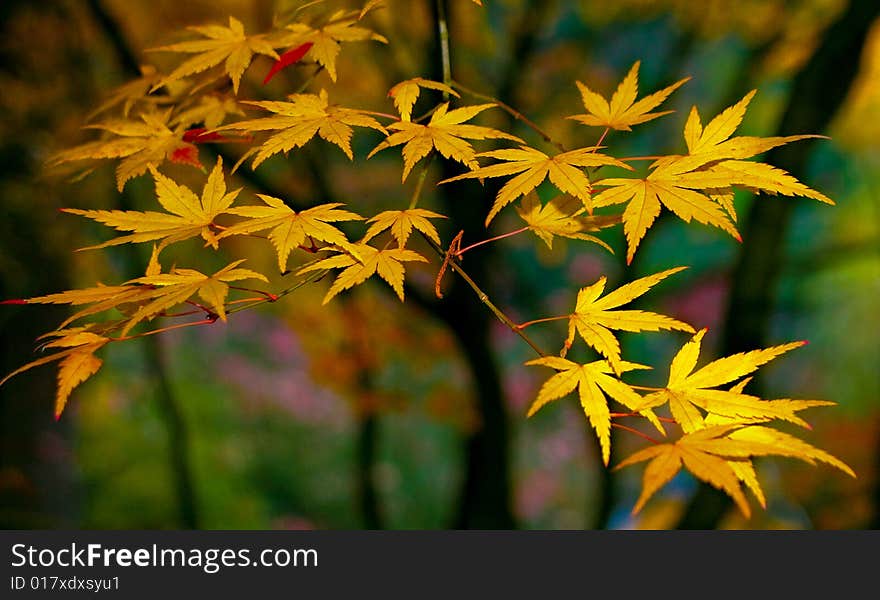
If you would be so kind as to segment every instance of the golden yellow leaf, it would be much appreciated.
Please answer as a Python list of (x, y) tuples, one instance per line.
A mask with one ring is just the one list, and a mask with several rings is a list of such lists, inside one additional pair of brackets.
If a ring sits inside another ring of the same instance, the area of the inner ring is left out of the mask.
[(365, 243), (383, 231), (389, 229), (393, 237), (397, 240), (399, 249), (405, 247), (406, 243), (414, 228), (439, 245), (440, 241), (439, 235), (435, 227), (428, 219), (437, 218), (446, 218), (445, 216), (425, 209), (413, 208), (404, 210), (384, 211), (369, 219), (367, 223), (372, 223), (361, 243)]
[(151, 65), (140, 65), (141, 76), (118, 87), (111, 92), (103, 103), (86, 117), (86, 121), (90, 121), (96, 116), (122, 104), (122, 115), (127, 118), (133, 106), (139, 102), (148, 102), (157, 103), (161, 101), (160, 97), (149, 96), (150, 89), (164, 76)]
[(200, 199), (188, 188), (161, 174), (155, 168), (151, 168), (159, 203), (167, 212), (163, 213), (152, 211), (143, 212), (139, 211), (61, 209), (66, 212), (89, 218), (120, 231), (128, 231), (133, 233), (84, 249), (95, 249), (122, 244), (161, 240), (158, 246), (159, 251), (173, 243), (201, 235), (207, 245), (217, 249), (217, 238), (212, 228), (215, 217), (229, 212), (229, 208), (239, 193), (240, 189), (227, 193), (222, 166), (222, 158), (218, 157), (215, 167), (209, 175)]
[(196, 55), (185, 61), (160, 81), (153, 86), (153, 90), (188, 76), (205, 71), (224, 62), (224, 71), (232, 81), (234, 93), (237, 94), (242, 75), (252, 61), (254, 54), (262, 54), (277, 60), (279, 57), (272, 44), (264, 34), (246, 35), (243, 24), (237, 19), (229, 16), (229, 27), (218, 25), (195, 26), (186, 28), (201, 35), (206, 39), (190, 41), (149, 49), (148, 51), (161, 51), (194, 54)]
[(739, 484), (740, 480), (753, 492), (761, 505), (765, 506), (765, 499), (750, 458), (765, 456), (782, 456), (800, 459), (808, 463), (823, 462), (841, 470), (853, 477), (857, 477), (850, 467), (835, 457), (789, 434), (764, 426), (757, 425), (725, 424), (712, 426), (686, 434), (673, 444), (657, 444), (636, 452), (614, 467), (617, 469), (651, 459), (643, 474), (643, 490), (633, 510), (637, 513), (652, 495), (676, 475), (682, 465), (696, 477), (724, 491), (734, 499), (744, 515), (748, 518), (750, 510)]
[[(550, 356), (527, 361), (525, 365), (537, 365), (549, 367), (559, 371), (543, 384), (536, 399), (528, 410), (529, 418), (549, 402), (566, 396), (577, 388), (581, 405), (600, 442), (603, 461), (607, 466), (610, 456), (610, 440), (611, 418), (606, 395), (630, 409), (634, 409), (641, 401), (641, 396), (625, 383), (611, 376), (612, 370), (607, 361), (597, 361), (585, 364), (579, 364), (560, 357)], [(636, 363), (620, 362), (619, 372), (650, 368)], [(653, 415), (650, 411), (646, 411), (644, 416)]]
[(617, 469), (651, 459), (644, 472), (642, 491), (632, 511), (636, 515), (653, 495), (670, 481), (681, 469), (682, 465), (697, 478), (728, 494), (735, 502), (745, 517), (749, 517), (751, 512), (748, 502), (742, 491), (737, 473), (727, 460), (704, 450), (699, 443), (710, 435), (724, 435), (732, 429), (731, 425), (709, 430), (705, 429), (692, 434), (685, 435), (674, 443), (666, 444), (658, 444), (637, 452), (615, 466)]
[[(353, 245), (347, 254), (339, 254), (307, 265), (299, 270), (297, 274), (337, 268), (344, 269), (334, 281), (324, 298), (323, 303), (325, 304), (342, 291), (360, 284), (376, 273), (391, 286), (401, 301), (404, 301), (404, 290), (403, 286), (405, 273), (404, 262), (428, 262), (424, 257), (413, 251), (401, 248), (378, 249), (363, 243)], [(358, 256), (352, 255), (352, 250), (356, 250)]]
[(647, 177), (639, 179), (610, 178), (595, 182), (594, 186), (609, 188), (593, 196), (593, 206), (599, 207), (628, 203), (623, 215), (624, 229), (628, 244), (627, 261), (631, 261), (640, 242), (664, 206), (685, 222), (693, 220), (722, 229), (741, 242), (740, 236), (734, 224), (736, 216), (732, 201), (734, 189), (738, 187), (775, 194), (808, 197), (833, 205), (830, 198), (806, 186), (784, 171), (764, 163), (743, 160), (790, 142), (824, 136), (804, 135), (780, 137), (730, 137), (741, 123), (754, 90), (738, 102), (724, 110), (703, 128), (697, 109), (693, 108), (685, 125), (684, 136), (690, 154), (685, 156), (670, 155), (657, 160), (651, 165), (652, 171)]
[(274, 40), (275, 47), (297, 47), (307, 43), (313, 44), (303, 59), (312, 59), (325, 68), (333, 81), (337, 80), (336, 59), (341, 50), (339, 42), (367, 41), (371, 40), (387, 44), (387, 38), (368, 29), (356, 25), (368, 12), (380, 6), (379, 2), (368, 2), (361, 11), (338, 11), (330, 16), (326, 24), (316, 27), (303, 23), (294, 23), (287, 26), (286, 31)]
[(404, 144), (402, 152), (404, 160), (402, 178), (404, 182), (415, 164), (435, 149), (443, 156), (460, 162), (472, 168), (478, 167), (475, 150), (466, 140), (503, 139), (522, 142), (519, 138), (495, 129), (464, 123), (483, 111), (496, 105), (491, 103), (463, 107), (448, 111), (449, 102), (440, 105), (432, 115), (430, 121), (424, 125), (404, 120), (390, 124), (387, 129), (395, 131), (369, 153), (368, 158), (384, 149)]
[(146, 172), (151, 167), (156, 167), (165, 160), (195, 166), (201, 170), (202, 166), (198, 159), (198, 148), (183, 139), (184, 133), (183, 128), (170, 129), (169, 122), (171, 110), (160, 112), (145, 112), (140, 114), (138, 120), (112, 119), (85, 127), (102, 130), (117, 137), (83, 144), (57, 153), (47, 161), (51, 167), (75, 161), (122, 158), (116, 170), (117, 189), (121, 192), (127, 181)]
[(691, 78), (685, 78), (667, 87), (636, 102), (638, 87), (638, 73), (640, 62), (636, 61), (611, 97), (610, 102), (605, 100), (601, 95), (591, 90), (580, 81), (576, 82), (581, 94), (583, 104), (588, 114), (573, 115), (566, 118), (576, 120), (586, 125), (607, 127), (618, 130), (630, 131), (633, 125), (643, 123), (672, 112), (668, 111), (653, 113), (649, 112), (658, 106), (676, 89)]
[(585, 209), (582, 202), (573, 196), (563, 195), (557, 196), (544, 205), (533, 192), (524, 197), (517, 211), (520, 216), (527, 224), (529, 228), (551, 249), (554, 236), (558, 236), (589, 241), (600, 245), (613, 253), (612, 248), (600, 239), (584, 232), (594, 232), (621, 222), (621, 215), (593, 216), (583, 216)]
[(151, 319), (163, 312), (188, 300), (197, 293), (211, 311), (222, 320), (226, 321), (225, 301), (229, 288), (228, 283), (246, 279), (257, 279), (266, 282), (266, 276), (252, 270), (236, 267), (245, 260), (241, 259), (233, 262), (211, 275), (206, 275), (194, 269), (175, 268), (169, 273), (144, 276), (132, 280), (126, 283), (153, 287), (155, 293), (153, 298), (139, 307), (127, 321), (121, 332), (124, 337), (136, 324), (146, 319)]
[(572, 345), (576, 332), (590, 346), (607, 358), (610, 365), (617, 373), (621, 364), (620, 345), (611, 330), (618, 330), (635, 332), (642, 331), (677, 330), (693, 332), (693, 328), (687, 324), (667, 316), (651, 312), (638, 310), (611, 310), (630, 302), (645, 293), (652, 287), (667, 277), (686, 268), (678, 267), (638, 279), (620, 287), (601, 298), (606, 282), (606, 277), (602, 276), (592, 285), (582, 288), (578, 294), (575, 310), (569, 317), (568, 337), (565, 343), (566, 350)]
[(277, 253), (279, 269), (282, 272), (286, 271), (289, 255), (293, 249), (303, 246), (308, 238), (336, 245), (343, 245), (348, 243), (344, 233), (329, 223), (363, 219), (358, 214), (338, 209), (341, 203), (323, 204), (297, 212), (285, 204), (283, 200), (262, 194), (256, 195), (265, 202), (265, 206), (241, 206), (228, 210), (231, 213), (247, 219), (231, 226), (218, 235), (218, 239), (236, 235), (242, 235), (272, 229), (268, 236)]
[(456, 97), (460, 97), (458, 93), (448, 85), (438, 82), (421, 78), (413, 78), (396, 84), (389, 90), (388, 95), (393, 98), (394, 104), (400, 115), (402, 121), (410, 121), (412, 109), (420, 94), (421, 88), (427, 88), (442, 91)]
[(273, 113), (277, 116), (234, 122), (214, 129), (213, 131), (238, 130), (253, 132), (278, 130), (260, 146), (253, 163), (253, 169), (274, 154), (286, 153), (309, 142), (316, 134), (325, 140), (338, 146), (352, 160), (351, 140), (353, 133), (352, 126), (366, 127), (387, 133), (384, 127), (364, 111), (329, 104), (327, 92), (322, 89), (319, 94), (296, 94), (289, 96), (290, 101), (245, 101), (241, 103), (260, 107)]
[(809, 407), (827, 405), (826, 401), (802, 400), (766, 400), (746, 394), (735, 388), (731, 390), (711, 389), (751, 374), (761, 366), (790, 350), (802, 346), (805, 342), (795, 342), (753, 351), (736, 354), (716, 360), (695, 371), (694, 370), (706, 329), (702, 329), (682, 347), (671, 362), (669, 379), (665, 389), (646, 396), (642, 407), (656, 408), (668, 402), (674, 418), (678, 421), (686, 433), (693, 433), (705, 427), (706, 423), (697, 408), (711, 416), (726, 418), (736, 423), (762, 422), (774, 419), (784, 420), (806, 427), (807, 423), (795, 413)]
[(495, 158), (506, 162), (475, 168), (470, 172), (440, 181), (440, 184), (466, 179), (475, 178), (480, 179), (518, 174), (507, 182), (499, 191), (486, 220), (487, 226), (500, 210), (520, 196), (524, 196), (533, 190), (547, 178), (563, 193), (579, 198), (588, 212), (592, 213), (591, 195), (591, 185), (588, 177), (580, 168), (611, 165), (629, 169), (632, 168), (614, 158), (597, 152), (595, 147), (583, 148), (558, 154), (552, 157), (538, 150), (522, 145), (519, 149), (505, 149), (480, 153), (475, 156)]
[(170, 122), (174, 126), (181, 126), (187, 128), (193, 125), (201, 124), (208, 129), (213, 129), (221, 125), (230, 114), (245, 116), (244, 113), (234, 98), (229, 96), (216, 94), (199, 95), (196, 102), (185, 107), (175, 113)]
[(752, 425), (734, 431), (728, 435), (729, 439), (747, 444), (751, 451), (751, 456), (774, 455), (798, 458), (812, 464), (815, 460), (832, 466), (855, 478), (856, 474), (847, 464), (830, 454), (807, 443), (792, 435), (764, 426)]
[(741, 242), (741, 237), (725, 211), (712, 199), (690, 187), (723, 188), (722, 182), (710, 174), (703, 175), (704, 171), (695, 172), (684, 182), (684, 176), (676, 171), (674, 163), (669, 162), (658, 167), (644, 179), (615, 178), (603, 179), (594, 185), (609, 187), (593, 197), (593, 207), (600, 207), (628, 203), (622, 215), (628, 246), (626, 263), (630, 263), (642, 238), (660, 213), (661, 205), (665, 206), (685, 222), (693, 220), (720, 228)]
[(35, 367), (55, 361), (59, 361), (54, 414), (56, 419), (60, 418), (72, 391), (99, 370), (102, 360), (94, 356), (95, 352), (109, 342), (109, 338), (86, 331), (82, 328), (76, 328), (72, 330), (60, 330), (47, 335), (58, 338), (44, 346), (66, 348), (31, 362), (17, 369), (0, 380), (0, 386), (14, 376)]
[(148, 287), (128, 285), (112, 286), (99, 285), (92, 288), (70, 290), (63, 292), (30, 298), (22, 301), (26, 304), (67, 304), (73, 306), (80, 306), (86, 304), (91, 305), (78, 311), (70, 316), (61, 323), (60, 328), (64, 328), (71, 323), (84, 317), (116, 308), (124, 313), (127, 306), (136, 306), (147, 301), (156, 295), (156, 291)]

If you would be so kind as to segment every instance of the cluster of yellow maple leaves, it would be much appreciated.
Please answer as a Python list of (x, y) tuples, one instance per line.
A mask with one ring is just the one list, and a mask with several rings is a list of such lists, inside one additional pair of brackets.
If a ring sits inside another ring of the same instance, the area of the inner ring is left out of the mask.
[[(301, 282), (279, 294), (263, 292), (247, 306), (275, 300), (300, 285), (337, 271), (323, 302), (377, 274), (404, 301), (405, 262), (428, 260), (406, 246), (414, 229), (434, 245), (445, 265), (461, 256), (451, 248), (443, 257), (440, 236), (431, 221), (445, 216), (417, 206), (417, 193), (406, 209), (385, 211), (365, 220), (370, 225), (361, 240), (351, 242), (335, 224), (364, 218), (331, 202), (296, 212), (282, 199), (257, 193), (260, 204), (236, 204), (242, 190), (228, 191), (223, 161), (218, 158), (199, 195), (158, 171), (164, 160), (199, 166), (198, 142), (224, 140), (228, 131), (253, 144), (234, 168), (253, 156), (252, 169), (274, 155), (299, 148), (317, 136), (339, 147), (352, 160), (353, 127), (370, 128), (386, 136), (367, 156), (402, 145), (403, 183), (416, 165), (436, 154), (464, 165), (468, 171), (438, 183), (444, 186), (462, 180), (507, 177), (486, 216), (487, 226), (502, 209), (521, 199), (516, 211), (529, 229), (550, 247), (555, 235), (610, 246), (591, 233), (623, 222), (629, 262), (663, 206), (683, 220), (713, 225), (738, 239), (733, 198), (735, 188), (834, 202), (778, 168), (750, 159), (776, 146), (816, 136), (758, 137), (735, 136), (754, 91), (703, 125), (695, 106), (684, 125), (685, 154), (654, 158), (647, 175), (595, 178), (594, 171), (609, 167), (632, 173), (631, 158), (604, 155), (601, 144), (609, 130), (625, 131), (670, 112), (654, 112), (686, 79), (638, 100), (638, 63), (634, 64), (608, 100), (581, 82), (576, 82), (586, 113), (566, 117), (604, 131), (598, 144), (549, 154), (502, 130), (468, 123), (484, 111), (501, 105), (494, 102), (450, 108), (465, 89), (455, 83), (415, 78), (395, 84), (389, 91), (398, 117), (332, 104), (326, 91), (293, 93), (283, 101), (238, 100), (242, 77), (257, 54), (273, 58), (277, 70), (289, 64), (314, 65), (313, 75), (324, 70), (335, 83), (341, 43), (386, 39), (359, 23), (382, 2), (371, 0), (359, 11), (338, 11), (314, 22), (293, 22), (266, 34), (247, 34), (241, 22), (230, 16), (229, 26), (209, 25), (189, 28), (201, 38), (154, 49), (193, 55), (167, 75), (145, 66), (142, 77), (121, 87), (92, 116), (116, 110), (119, 115), (87, 126), (102, 131), (102, 138), (56, 154), (51, 164), (118, 158), (116, 177), (120, 192), (131, 178), (150, 173), (162, 211), (68, 210), (124, 233), (93, 248), (152, 241), (155, 249), (144, 276), (113, 286), (102, 285), (27, 299), (18, 302), (68, 304), (79, 309), (44, 338), (43, 348), (56, 351), (20, 368), (1, 381), (36, 366), (59, 360), (56, 416), (60, 416), (73, 389), (101, 368), (96, 352), (111, 342), (163, 331), (168, 327), (130, 336), (136, 327), (183, 306), (206, 314), (205, 323), (228, 318), (230, 283), (248, 279), (269, 282), (265, 274), (240, 267), (240, 259), (211, 274), (177, 266), (163, 273), (158, 256), (170, 244), (200, 236), (214, 250), (224, 238), (263, 232), (277, 254), (279, 272), (286, 273), (293, 252), (302, 248), (321, 255), (296, 269)], [(619, 467), (650, 459), (636, 511), (682, 468), (728, 493), (747, 516), (750, 508), (740, 485), (745, 485), (763, 506), (765, 501), (752, 460), (759, 456), (780, 455), (829, 464), (855, 476), (845, 463), (796, 437), (767, 425), (777, 420), (808, 427), (797, 412), (833, 402), (788, 399), (768, 400), (744, 393), (752, 372), (803, 343), (795, 342), (721, 358), (696, 370), (704, 330), (654, 312), (620, 309), (684, 267), (677, 267), (636, 280), (605, 294), (605, 277), (579, 290), (573, 312), (558, 318), (569, 320), (568, 335), (559, 354), (526, 362), (555, 370), (540, 389), (528, 415), (576, 390), (584, 411), (598, 437), (606, 466), (610, 458), (611, 398), (667, 436), (664, 423), (676, 423), (684, 434), (672, 443), (655, 442), (621, 462)], [(678, 330), (693, 334), (672, 360), (666, 385), (654, 389), (624, 383), (624, 373), (650, 367), (625, 361), (614, 331), (640, 331)], [(413, 118), (412, 110), (423, 88), (444, 93), (444, 100), (422, 117)], [(583, 365), (565, 357), (578, 338), (602, 357)], [(519, 147), (477, 152), (471, 142), (490, 139), (514, 142)], [(71, 326), (75, 322), (115, 308), (123, 318)], [(547, 180), (562, 193), (545, 203), (538, 198), (535, 189)], [(223, 124), (230, 115), (244, 115), (245, 106), (263, 110), (270, 115)], [(231, 81), (232, 94), (221, 94), (210, 87), (218, 82)], [(624, 204), (622, 213), (594, 214), (595, 210)], [(380, 247), (369, 243), (387, 232), (388, 241)], [(232, 224), (220, 224), (218, 217), (232, 218)]]

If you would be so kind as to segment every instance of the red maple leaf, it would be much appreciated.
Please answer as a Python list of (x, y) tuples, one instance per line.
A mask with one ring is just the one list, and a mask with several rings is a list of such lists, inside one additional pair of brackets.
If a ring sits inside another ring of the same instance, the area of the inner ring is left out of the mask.
[(297, 62), (309, 51), (313, 44), (312, 42), (306, 42), (298, 46), (288, 50), (282, 54), (269, 71), (263, 81), (264, 85), (268, 83), (277, 73), (288, 66)]

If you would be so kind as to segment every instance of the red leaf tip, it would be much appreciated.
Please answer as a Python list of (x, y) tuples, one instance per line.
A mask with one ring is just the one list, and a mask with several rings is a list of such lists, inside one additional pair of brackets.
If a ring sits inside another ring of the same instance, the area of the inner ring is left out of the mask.
[(0, 304), (7, 305), (21, 305), (28, 304), (28, 301), (25, 299), (9, 299), (11, 300), (6, 300), (0, 301)]
[(312, 42), (305, 42), (305, 43), (289, 50), (280, 55), (279, 59), (275, 63), (267, 74), (262, 83), (265, 85), (280, 71), (288, 66), (297, 62), (309, 51), (313, 44)]

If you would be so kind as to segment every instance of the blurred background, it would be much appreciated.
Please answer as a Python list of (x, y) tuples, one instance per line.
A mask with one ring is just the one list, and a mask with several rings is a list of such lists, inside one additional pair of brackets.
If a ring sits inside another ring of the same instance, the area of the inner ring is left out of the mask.
[[(676, 112), (606, 140), (613, 156), (683, 152), (683, 121), (694, 103), (705, 120), (758, 88), (739, 134), (764, 136), (821, 133), (831, 139), (798, 143), (764, 157), (837, 201), (834, 207), (799, 198), (736, 196), (743, 245), (718, 230), (661, 216), (627, 268), (620, 227), (601, 233), (616, 255), (589, 244), (557, 239), (551, 252), (535, 238), (521, 235), (469, 252), (464, 264), (497, 304), (519, 321), (570, 312), (577, 290), (605, 273), (611, 286), (679, 264), (691, 267), (640, 298), (639, 305), (709, 328), (702, 359), (804, 338), (812, 342), (768, 366), (753, 385), (767, 398), (833, 399), (839, 406), (809, 410), (805, 439), (851, 464), (859, 478), (788, 459), (757, 461), (769, 505), (746, 521), (724, 498), (681, 474), (636, 517), (629, 515), (641, 485), (641, 466), (610, 473), (601, 466), (594, 437), (574, 398), (552, 404), (527, 421), (524, 413), (548, 372), (521, 364), (533, 357), (530, 348), (497, 321), (456, 277), (446, 275), (443, 301), (432, 297), (437, 264), (408, 272), (406, 304), (400, 304), (384, 283), (371, 282), (321, 307), (326, 281), (303, 289), (275, 304), (233, 315), (227, 325), (194, 328), (120, 345), (106, 354), (103, 370), (75, 391), (61, 421), (52, 420), (55, 368), (42, 366), (0, 387), (0, 525), (5, 528), (402, 529), (487, 528), (556, 529), (646, 528), (861, 529), (880, 527), (880, 347), (878, 341), (880, 282), (880, 5), (874, 0), (619, 0), (615, 2), (524, 0), (448, 0), (444, 5), (449, 21), (454, 79), (514, 106), (568, 147), (590, 145), (598, 132), (561, 117), (582, 112), (575, 79), (608, 96), (636, 59), (641, 61), (640, 96), (690, 75), (664, 106)], [(238, 18), (254, 33), (304, 2), (241, 0), (107, 0), (34, 2), (6, 0), (0, 8), (0, 298), (20, 298), (129, 279), (142, 273), (150, 253), (145, 247), (73, 252), (108, 238), (110, 231), (58, 208), (154, 208), (150, 178), (138, 177), (118, 195), (110, 161), (75, 183), (43, 171), (47, 156), (95, 137), (81, 128), (88, 114), (146, 63), (168, 72), (178, 57), (144, 50), (181, 39), (183, 27)], [(361, 129), (354, 134), (355, 163), (322, 140), (237, 174), (235, 185), (289, 198), (303, 206), (338, 200), (365, 216), (406, 203), (414, 180), (400, 187), (400, 153), (391, 149), (364, 160), (381, 136)], [(434, 1), (392, 0), (364, 20), (391, 43), (346, 43), (338, 59), (338, 83), (321, 74), (312, 89), (326, 87), (335, 103), (393, 113), (386, 90), (410, 76), (441, 79)], [(0, 312), (0, 366), (4, 375), (32, 359), (36, 336), (56, 327), (67, 313), (47, 306), (2, 306)], [(477, 185), (428, 187), (423, 204), (453, 217), (440, 228), (445, 243), (462, 228), (466, 244), (488, 236), (481, 223), (494, 190)], [(668, 363), (685, 334), (623, 335), (624, 358), (658, 366), (646, 381), (663, 382)], [(240, 98), (289, 94), (303, 77), (296, 69), (260, 86), (271, 60), (258, 57), (244, 78)], [(270, 274), (276, 261), (272, 250), (245, 238), (224, 247)], [(476, 122), (504, 128), (538, 145), (534, 132), (490, 110)], [(562, 347), (564, 321), (529, 329), (543, 347)], [(614, 431), (612, 463), (643, 445), (639, 438)], [(461, 172), (461, 166), (434, 161), (428, 184)], [(493, 222), (492, 235), (520, 227), (511, 209)], [(173, 249), (182, 264), (196, 267), (198, 242)], [(189, 167), (167, 168), (198, 190), (202, 176)], [(240, 146), (201, 148), (203, 163), (212, 165), (216, 151), (238, 156)], [(359, 6), (330, 0), (325, 6)]]

